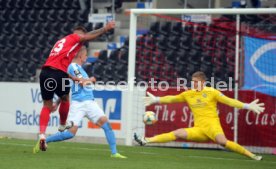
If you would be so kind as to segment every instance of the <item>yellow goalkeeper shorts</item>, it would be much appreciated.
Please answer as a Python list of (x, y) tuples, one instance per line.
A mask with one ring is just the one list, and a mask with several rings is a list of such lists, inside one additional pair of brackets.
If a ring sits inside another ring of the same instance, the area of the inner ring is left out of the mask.
[(197, 126), (199, 127), (185, 128), (184, 129), (187, 133), (187, 140), (190, 141), (202, 142), (211, 141), (209, 140), (215, 141), (215, 137), (220, 134), (223, 134), (224, 136), (224, 133), (221, 126), (219, 122), (213, 121), (213, 123), (208, 123), (211, 125)]

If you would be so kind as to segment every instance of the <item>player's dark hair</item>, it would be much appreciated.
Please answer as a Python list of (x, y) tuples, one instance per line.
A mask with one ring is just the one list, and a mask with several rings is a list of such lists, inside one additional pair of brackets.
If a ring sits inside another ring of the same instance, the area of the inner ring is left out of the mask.
[(207, 79), (205, 73), (201, 71), (198, 71), (192, 74), (192, 79), (194, 77), (198, 78), (202, 80), (206, 80)]
[(72, 30), (74, 31), (79, 30), (85, 32), (83, 33), (87, 33), (87, 29), (83, 26), (77, 26)]

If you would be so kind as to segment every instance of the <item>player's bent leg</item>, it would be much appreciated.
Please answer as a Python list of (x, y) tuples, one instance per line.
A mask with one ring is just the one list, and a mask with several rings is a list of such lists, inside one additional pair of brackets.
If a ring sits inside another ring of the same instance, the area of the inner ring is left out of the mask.
[(46, 138), (46, 143), (55, 142), (62, 141), (70, 139), (74, 137), (78, 129), (78, 126), (73, 126), (73, 127), (68, 130), (67, 130), (63, 132), (57, 132), (57, 133), (50, 136)]
[(216, 144), (217, 143), (232, 151), (248, 157), (255, 160), (259, 160), (258, 161), (262, 159), (262, 156), (258, 156), (252, 153), (240, 145), (234, 142), (227, 140), (227, 139), (224, 134), (220, 134), (215, 137)]

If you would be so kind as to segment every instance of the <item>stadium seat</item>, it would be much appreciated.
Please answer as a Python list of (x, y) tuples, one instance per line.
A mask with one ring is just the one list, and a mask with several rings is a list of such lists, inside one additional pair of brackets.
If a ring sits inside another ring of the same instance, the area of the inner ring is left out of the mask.
[(16, 71), (17, 64), (13, 62), (9, 62), (6, 67), (5, 72), (6, 75), (10, 77), (14, 77), (13, 76), (15, 73), (15, 69)]
[(194, 28), (193, 25), (189, 24), (186, 24), (184, 28), (184, 31), (187, 32), (194, 32)]
[(38, 17), (37, 18), (39, 22), (46, 22), (47, 20), (47, 18), (49, 14), (48, 15), (48, 10), (39, 10), (37, 14), (38, 14)]
[(16, 1), (18, 0), (7, 0), (6, 3), (6, 10), (7, 8), (10, 9), (14, 9), (15, 7)]
[(119, 51), (118, 49), (114, 49), (116, 50), (112, 50), (109, 56), (108, 63), (112, 64), (116, 64), (118, 62), (119, 58), (118, 59)]
[(176, 55), (177, 57), (176, 51), (172, 50), (168, 50), (167, 52), (166, 50), (165, 56), (166, 62), (170, 64), (170, 65), (174, 65), (177, 63), (177, 59)]
[[(57, 21), (57, 16), (59, 16), (59, 12), (63, 10), (56, 11), (58, 10), (50, 9), (52, 10), (47, 10), (47, 14), (48, 13), (46, 17), (47, 22), (53, 22)], [(65, 16), (67, 15), (63, 15), (63, 18), (67, 17)]]
[(26, 42), (28, 38), (26, 37), (28, 36), (22, 35), (16, 35), (17, 37), (17, 39), (15, 43), (16, 43), (16, 47), (19, 48), (23, 49), (26, 48)]
[[(67, 0), (67, 2), (70, 2), (72, 10), (73, 9), (80, 9), (80, 7), (79, 0), (73, 0), (73, 3), (72, 0)], [(88, 7), (87, 7), (88, 9), (90, 8)]]
[(1, 8), (0, 12), (2, 9), (5, 9), (6, 5), (5, 1), (7, 0), (0, 0), (0, 10)]
[[(155, 50), (156, 46), (155, 42), (156, 42), (155, 38), (152, 36), (146, 36), (145, 39), (145, 48), (151, 50)], [(164, 35), (160, 35), (159, 37), (160, 41), (161, 39), (165, 39), (166, 37)], [(165, 44), (165, 41), (164, 42)]]
[(6, 46), (10, 48), (11, 49), (15, 48), (16, 47), (17, 37), (16, 35), (11, 34), (9, 37), (9, 41), (6, 42)]
[(93, 76), (98, 80), (96, 81), (101, 81), (103, 77), (104, 68), (101, 64), (97, 64), (97, 62), (96, 62), (93, 67)]
[(26, 63), (27, 63), (32, 59), (30, 59), (32, 55), (32, 50), (27, 48), (25, 49), (24, 49), (22, 53), (20, 53), (19, 57), (20, 55), (20, 60)]
[(1, 53), (0, 58), (1, 56), (0, 60), (3, 62), (7, 64), (9, 62), (9, 58), (7, 57), (9, 52), (9, 51), (7, 48), (1, 51)]
[(2, 32), (7, 35), (11, 35), (13, 33), (11, 31), (13, 27), (13, 23), (11, 22), (5, 22), (3, 25), (3, 27)]
[(19, 21), (19, 16), (22, 14), (20, 12), (22, 11), (15, 9), (13, 10), (12, 10), (9, 17), (9, 21), (14, 22)]
[(52, 0), (52, 4), (51, 8), (56, 9), (65, 9), (69, 8), (69, 4), (64, 0), (63, 1), (57, 0)]
[(171, 22), (166, 22), (162, 23), (160, 27), (160, 31), (159, 32), (164, 35), (167, 36), (170, 34), (171, 28)]
[(107, 54), (107, 50), (102, 50), (99, 52), (99, 56), (97, 62), (101, 63), (102, 64), (107, 64), (108, 59)]
[(158, 36), (160, 31), (159, 26), (160, 28), (160, 22), (154, 22), (152, 23), (151, 24), (149, 30), (149, 34), (152, 34), (154, 36)]
[[(7, 47), (5, 46), (7, 45), (5, 45), (8, 40), (8, 36), (7, 36), (3, 34), (1, 34), (0, 37), (0, 49)], [(1, 52), (2, 54), (2, 51)]]
[[(80, 10), (77, 15), (75, 14), (73, 14), (77, 17), (73, 19), (76, 19), (72, 21), (75, 21), (77, 20), (79, 22), (87, 22), (88, 21), (88, 17), (87, 17), (89, 13), (89, 10)], [(73, 11), (75, 11), (74, 9)]]
[(192, 36), (189, 34), (183, 34), (180, 38), (180, 47), (187, 50), (188, 49), (189, 49), (190, 44), (191, 46)]
[(128, 62), (128, 50), (124, 49), (121, 49), (119, 53), (119, 58), (118, 62), (115, 67), (116, 70), (120, 70), (124, 68), (123, 67), (127, 66)]
[(8, 21), (9, 15), (10, 15), (10, 11), (7, 9), (3, 9), (2, 11), (1, 9), (0, 21), (4, 22)]
[(93, 23), (91, 23), (87, 22), (82, 25), (86, 28), (88, 32), (93, 30)]
[(24, 4), (24, 8), (27, 9), (33, 9), (35, 4), (35, 0), (26, 0), (26, 2)]
[(167, 47), (168, 43), (167, 44), (168, 40), (166, 36), (162, 35), (161, 35), (157, 37), (157, 45), (160, 50), (165, 51), (168, 49), (168, 45)]
[(37, 10), (31, 10), (28, 12), (28, 16), (27, 17), (29, 22), (35, 22), (39, 20), (37, 19), (39, 15), (39, 11)]
[(187, 70), (186, 71), (187, 66), (186, 65), (178, 64), (177, 64), (175, 68), (177, 73), (179, 77), (186, 78), (185, 73)]
[(178, 50), (180, 45), (179, 43), (180, 39), (179, 36), (171, 36), (169, 39), (168, 46), (169, 48), (174, 50)]
[(124, 66), (120, 69), (115, 71), (114, 77), (114, 81), (117, 83), (120, 81), (127, 81), (127, 66)]
[(171, 31), (170, 31), (173, 36), (180, 36), (181, 35), (183, 31), (182, 22), (175, 22), (171, 27)]
[(26, 72), (28, 76), (28, 77), (32, 77), (35, 76), (37, 67), (36, 67), (35, 63), (30, 62), (27, 67)]

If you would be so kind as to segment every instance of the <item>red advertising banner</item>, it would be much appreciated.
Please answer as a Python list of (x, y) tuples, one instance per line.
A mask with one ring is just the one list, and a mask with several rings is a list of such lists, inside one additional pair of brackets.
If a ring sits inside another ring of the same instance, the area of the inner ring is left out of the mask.
[[(246, 103), (249, 103), (257, 98), (261, 100), (260, 101), (265, 103), (265, 112), (259, 115), (247, 110), (239, 110), (238, 121), (238, 142), (242, 145), (250, 146), (271, 147), (276, 147), (276, 97), (269, 96), (265, 94), (260, 93), (253, 91), (244, 91), (240, 90), (239, 93), (239, 100)], [(178, 103), (174, 104), (158, 104), (147, 107), (147, 109), (155, 112), (158, 118), (158, 122), (151, 126), (146, 126), (146, 136), (151, 136), (174, 130), (180, 128), (185, 128), (193, 126), (193, 117), (187, 104), (185, 103)], [(233, 140), (234, 126), (234, 108), (218, 103), (218, 108), (221, 124), (225, 134), (228, 139)], [(172, 88), (167, 91), (148, 91), (157, 96), (174, 95), (182, 92)], [(227, 91), (223, 93), (227, 96), (233, 98), (234, 96), (234, 91)]]

